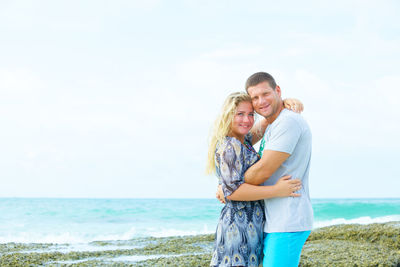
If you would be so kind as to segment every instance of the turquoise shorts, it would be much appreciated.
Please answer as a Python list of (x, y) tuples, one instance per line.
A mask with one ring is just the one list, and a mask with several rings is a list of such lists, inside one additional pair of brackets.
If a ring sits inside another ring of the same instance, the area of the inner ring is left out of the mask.
[(300, 232), (286, 232), (268, 233), (264, 233), (264, 246), (263, 251), (264, 255), (263, 262), (263, 267), (297, 267), (299, 264), (302, 247), (310, 234), (311, 231), (304, 231)]

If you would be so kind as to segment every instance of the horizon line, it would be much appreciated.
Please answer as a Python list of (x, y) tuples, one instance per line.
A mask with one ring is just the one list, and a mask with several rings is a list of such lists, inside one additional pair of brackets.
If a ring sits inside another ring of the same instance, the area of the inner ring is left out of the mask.
[[(204, 198), (182, 197), (177, 197), (171, 198), (165, 197), (161, 198), (147, 197), (49, 197), (45, 196), (41, 197), (23, 197), (19, 196), (11, 197), (4, 197), (0, 196), (0, 199), (83, 199), (116, 200), (120, 200), (124, 199), (129, 200), (181, 200), (216, 200), (216, 198)], [(392, 199), (400, 199), (400, 197), (344, 197), (325, 197), (323, 198), (317, 197), (315, 198), (311, 198), (311, 200), (364, 200), (368, 200), (375, 199), (373, 200)]]

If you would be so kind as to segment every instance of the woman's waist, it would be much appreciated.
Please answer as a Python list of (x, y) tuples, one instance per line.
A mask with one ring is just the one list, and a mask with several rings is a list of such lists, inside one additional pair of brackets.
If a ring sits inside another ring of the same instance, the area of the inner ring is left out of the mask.
[(248, 208), (252, 209), (256, 207), (260, 207), (264, 209), (264, 202), (263, 200), (251, 201), (239, 201), (227, 200), (225, 205), (226, 205), (227, 208), (239, 209)]

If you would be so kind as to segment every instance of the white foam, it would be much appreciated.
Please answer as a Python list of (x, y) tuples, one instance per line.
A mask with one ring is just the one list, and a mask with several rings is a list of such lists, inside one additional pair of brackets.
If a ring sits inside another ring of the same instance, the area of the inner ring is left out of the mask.
[(178, 255), (164, 255), (160, 254), (162, 255), (140, 255), (126, 256), (122, 256), (110, 259), (111, 261), (130, 262), (145, 261), (143, 260), (154, 259), (164, 257), (173, 257)]
[(102, 234), (95, 234), (89, 235), (86, 233), (74, 233), (67, 231), (63, 233), (49, 233), (27, 232), (22, 232), (0, 236), (0, 243), (6, 243), (10, 242), (21, 243), (43, 243), (66, 244), (78, 244), (87, 243), (95, 241), (102, 241), (125, 240), (129, 240), (138, 236), (134, 226), (127, 231), (123, 233), (119, 234), (110, 234), (106, 235)]
[(203, 229), (201, 230), (191, 230), (171, 229), (154, 229), (154, 228), (149, 231), (149, 235), (153, 237), (161, 237), (180, 236), (196, 235), (205, 234), (210, 234), (215, 232), (215, 230), (211, 230), (206, 226), (208, 225), (203, 225)]
[(55, 243), (59, 244), (74, 243), (84, 243), (87, 241), (83, 237), (71, 234), (70, 232), (61, 233), (57, 234), (43, 234), (35, 233), (24, 232), (5, 236), (0, 236), (0, 243), (16, 242), (17, 243)]
[[(11, 242), (22, 243), (42, 243), (65, 244), (75, 245), (78, 244), (87, 244), (94, 241), (130, 240), (139, 237), (159, 237), (182, 236), (206, 234), (210, 234), (215, 233), (215, 229), (216, 225), (203, 224), (202, 228), (195, 225), (185, 226), (185, 228), (177, 226), (171, 227), (142, 227), (138, 228), (132, 227), (128, 230), (124, 232), (111, 234), (95, 233), (91, 234), (82, 230), (82, 232), (74, 232), (68, 231), (57, 233), (42, 233), (33, 231), (17, 232), (4, 234), (0, 234), (0, 243), (7, 243)], [(315, 221), (314, 228), (318, 228), (328, 226), (342, 224), (360, 224), (383, 223), (393, 221), (400, 221), (400, 214), (392, 215), (373, 218), (369, 216), (366, 216), (352, 219), (338, 218), (327, 220)]]
[(0, 236), (0, 243), (16, 242), (17, 243), (42, 243), (65, 244), (83, 244), (97, 241), (131, 240), (131, 239), (139, 237), (160, 237), (181, 236), (205, 234), (213, 233), (216, 230), (209, 230), (208, 226), (203, 224), (203, 228), (194, 230), (190, 229), (162, 228), (150, 227), (142, 229), (136, 229), (135, 227), (131, 227), (128, 231), (115, 234), (95, 234), (89, 235), (86, 233), (73, 233), (68, 231), (63, 233), (49, 233), (27, 232), (22, 232)]
[(119, 234), (100, 235), (97, 235), (91, 238), (88, 242), (97, 241), (104, 241), (123, 240), (130, 240), (136, 237), (137, 237), (137, 231), (135, 227), (131, 227), (129, 230), (123, 233)]
[(368, 216), (361, 217), (352, 219), (348, 219), (340, 218), (330, 220), (320, 221), (315, 221), (314, 224), (314, 228), (318, 228), (335, 225), (342, 224), (365, 224), (380, 223), (384, 223), (392, 221), (400, 221), (400, 215), (391, 215), (387, 216), (372, 218)]

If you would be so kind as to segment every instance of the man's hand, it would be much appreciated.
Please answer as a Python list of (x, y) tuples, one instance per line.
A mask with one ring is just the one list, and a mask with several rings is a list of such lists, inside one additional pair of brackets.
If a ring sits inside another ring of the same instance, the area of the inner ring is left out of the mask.
[(216, 198), (223, 204), (227, 203), (225, 201), (224, 195), (222, 190), (222, 186), (220, 185), (219, 184), (216, 194)]

